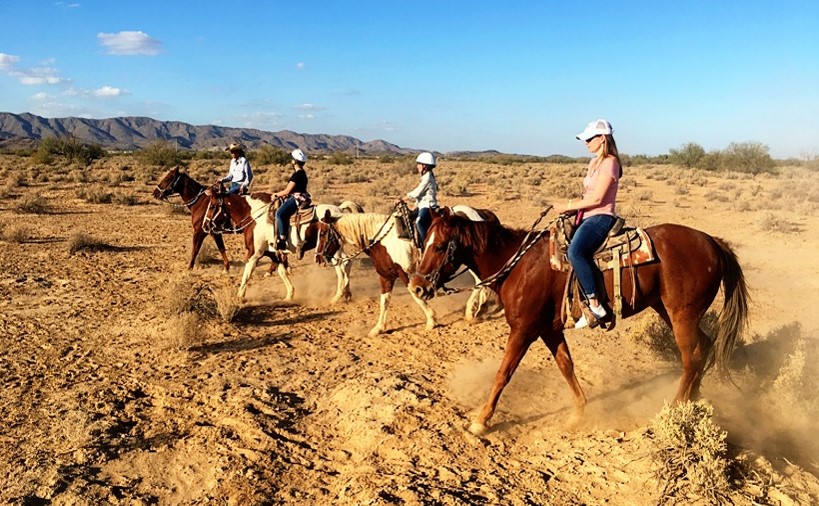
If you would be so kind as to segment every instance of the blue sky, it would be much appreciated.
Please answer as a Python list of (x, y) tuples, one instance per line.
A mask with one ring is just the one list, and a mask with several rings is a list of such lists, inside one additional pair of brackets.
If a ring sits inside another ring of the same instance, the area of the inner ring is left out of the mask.
[(819, 155), (819, 1), (568, 2), (564, 1), (491, 2), (471, 1), (224, 1), (140, 0), (72, 1), (0, 0), (0, 111), (55, 117), (146, 116), (195, 124), (350, 135), (366, 141), (382, 139), (404, 147), (440, 151), (496, 149), (507, 153), (585, 155), (585, 149), (574, 137), (591, 119), (610, 119), (620, 150), (630, 154), (659, 154), (693, 141), (708, 150), (725, 148), (731, 142), (762, 142), (776, 158)]

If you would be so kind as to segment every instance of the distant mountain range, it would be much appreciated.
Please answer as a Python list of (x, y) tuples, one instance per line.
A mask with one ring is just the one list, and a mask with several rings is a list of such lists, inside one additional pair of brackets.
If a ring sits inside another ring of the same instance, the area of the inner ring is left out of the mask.
[(400, 147), (382, 140), (364, 142), (351, 136), (315, 134), (302, 134), (286, 130), (275, 132), (210, 125), (198, 126), (176, 121), (161, 121), (146, 117), (122, 117), (106, 119), (90, 119), (74, 117), (60, 118), (45, 118), (28, 113), (18, 114), (0, 112), (0, 148), (34, 147), (41, 138), (71, 136), (84, 142), (97, 144), (108, 150), (136, 150), (158, 140), (174, 142), (181, 148), (196, 150), (222, 149), (232, 142), (240, 141), (251, 149), (269, 145), (287, 150), (301, 148), (311, 152), (344, 152), (366, 155), (392, 154), (401, 155), (413, 153), (417, 151)]

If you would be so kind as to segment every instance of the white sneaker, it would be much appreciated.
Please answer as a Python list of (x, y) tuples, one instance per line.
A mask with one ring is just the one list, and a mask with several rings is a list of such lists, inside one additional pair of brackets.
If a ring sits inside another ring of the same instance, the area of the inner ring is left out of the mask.
[(592, 313), (600, 319), (604, 318), (606, 315), (606, 311), (605, 309), (602, 305), (597, 307), (590, 306), (589, 308)]
[(575, 323), (574, 328), (576, 329), (583, 328), (588, 326), (588, 322), (586, 319), (585, 315), (582, 315), (580, 319)]

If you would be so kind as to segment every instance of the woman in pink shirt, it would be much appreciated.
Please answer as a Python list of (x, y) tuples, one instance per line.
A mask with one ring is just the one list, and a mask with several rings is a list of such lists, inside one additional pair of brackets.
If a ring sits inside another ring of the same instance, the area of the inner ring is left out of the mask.
[(588, 124), (584, 131), (578, 134), (577, 139), (584, 141), (588, 150), (594, 155), (589, 164), (587, 173), (584, 179), (584, 191), (582, 199), (578, 201), (570, 201), (562, 208), (556, 209), (562, 213), (570, 213), (577, 212), (579, 216), (579, 225), (575, 232), (568, 249), (568, 256), (581, 287), (588, 301), (589, 307), (596, 320), (589, 323), (585, 315), (576, 323), (575, 328), (580, 328), (588, 325), (595, 326), (606, 316), (606, 309), (600, 304), (596, 294), (595, 271), (592, 256), (604, 241), (615, 222), (615, 201), (622, 170), (616, 143), (612, 135), (613, 131), (610, 123), (602, 118)]

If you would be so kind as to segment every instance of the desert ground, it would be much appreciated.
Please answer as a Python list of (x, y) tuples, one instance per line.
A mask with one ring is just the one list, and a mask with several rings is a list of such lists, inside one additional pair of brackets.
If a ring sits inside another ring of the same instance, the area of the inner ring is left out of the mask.
[[(310, 253), (290, 264), (297, 298), (285, 303), (281, 280), (264, 276), (269, 263), (259, 263), (246, 300), (229, 320), (212, 309), (228, 304), (238, 285), (245, 253), (239, 236), (226, 236), (232, 270), (226, 275), (210, 238), (194, 269), (188, 274), (192, 222), (176, 196), (163, 203), (150, 196), (164, 171), (125, 156), (105, 157), (86, 168), (60, 164), (36, 165), (24, 156), (3, 155), (0, 213), (0, 367), (4, 394), (0, 401), (0, 502), (15, 504), (512, 504), (709, 504), (715, 500), (684, 485), (694, 477), (671, 475), (657, 463), (651, 422), (673, 397), (681, 368), (658, 317), (645, 313), (620, 323), (614, 331), (570, 330), (566, 334), (588, 405), (581, 424), (567, 427), (572, 395), (544, 345), (533, 345), (503, 395), (488, 434), (478, 438), (465, 430), (488, 395), (509, 332), (502, 311), (492, 308), (472, 324), (463, 320), (467, 291), (431, 300), (442, 325), (425, 331), (423, 315), (400, 282), (396, 285), (386, 334), (367, 336), (378, 314), (379, 279), (367, 261), (354, 261), (351, 302), (328, 305), (335, 288), (334, 270), (316, 266)], [(738, 254), (752, 298), (748, 328), (733, 356), (733, 385), (707, 374), (701, 392), (727, 442), (728, 487), (720, 491), (720, 503), (789, 505), (819, 503), (819, 441), (815, 438), (819, 411), (819, 190), (805, 185), (816, 177), (805, 168), (779, 167), (775, 174), (709, 173), (668, 165), (626, 167), (617, 208), (632, 226), (679, 222), (727, 240)], [(579, 194), (584, 166), (577, 164), (496, 164), (442, 159), (437, 170), (442, 205), (466, 204), (494, 210), (505, 225), (528, 229), (546, 205)], [(341, 167), (317, 160), (307, 164), (314, 201), (358, 200), (369, 211), (388, 212), (394, 198), (417, 183), (411, 161), (358, 160)], [(256, 166), (255, 190), (280, 190), (288, 168)], [(187, 171), (205, 183), (226, 172), (226, 160), (193, 160)], [(460, 277), (453, 286), (468, 287), (471, 280)]]

